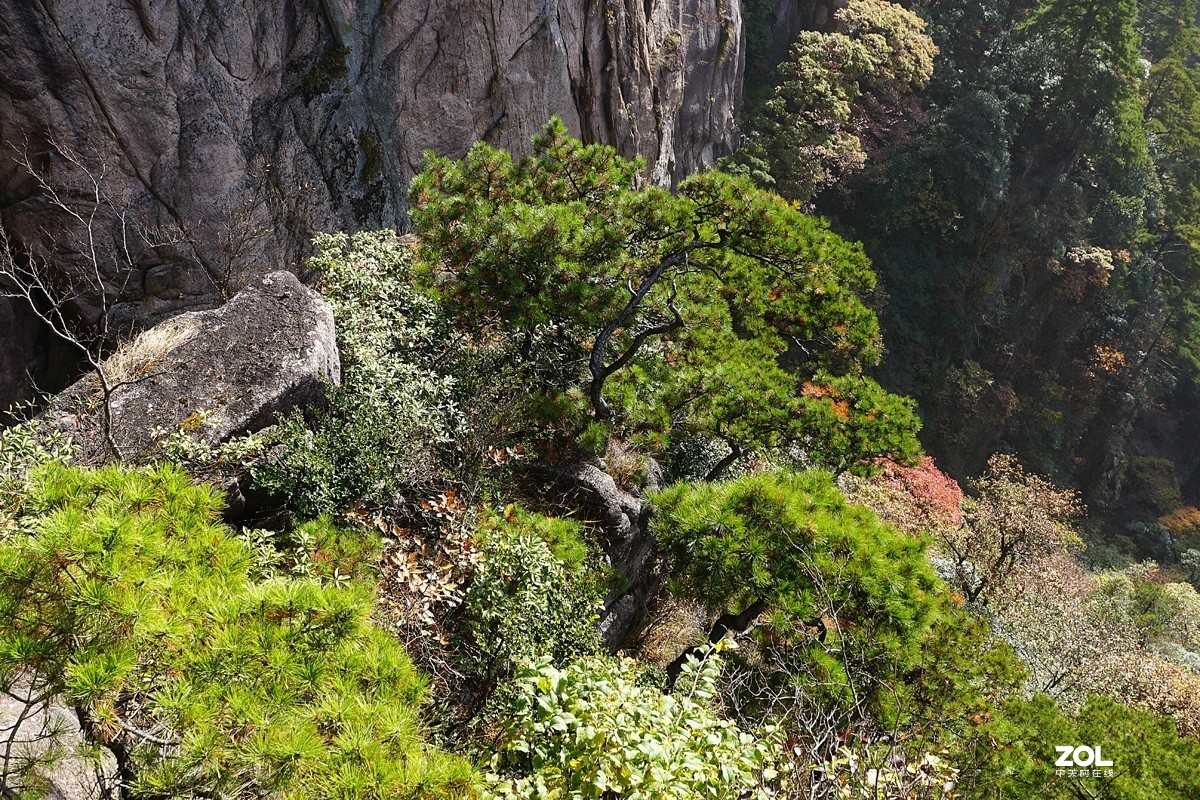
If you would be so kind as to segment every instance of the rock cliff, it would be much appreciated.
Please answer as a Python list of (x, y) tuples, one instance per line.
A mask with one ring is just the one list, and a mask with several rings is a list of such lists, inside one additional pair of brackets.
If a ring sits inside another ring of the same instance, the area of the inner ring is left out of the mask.
[[(75, 206), (91, 205), (90, 185), (62, 153), (75, 153), (95, 175), (103, 175), (104, 201), (95, 226), (104, 248), (120, 240), (119, 212), (142, 225), (128, 259), (100, 257), (111, 276), (121, 323), (145, 325), (183, 310), (212, 306), (233, 293), (249, 273), (295, 268), (315, 231), (405, 225), (405, 190), (426, 149), (457, 156), (478, 138), (519, 151), (552, 114), (586, 140), (607, 142), (645, 158), (654, 180), (665, 184), (710, 163), (733, 144), (744, 54), (740, 0), (331, 0), (273, 3), (211, 0), (0, 0), (0, 206), (3, 223), (19, 247), (45, 250), (65, 276), (85, 267), (71, 241), (78, 223), (47, 203), (46, 192), (12, 158), (26, 151), (33, 168)], [(0, 382), (0, 404), (19, 393), (25, 375), (6, 360)], [(21, 311), (0, 309), (0, 331), (30, 326)], [(36, 347), (29, 336), (11, 336), (8, 350)], [(97, 313), (84, 296), (79, 313)]]

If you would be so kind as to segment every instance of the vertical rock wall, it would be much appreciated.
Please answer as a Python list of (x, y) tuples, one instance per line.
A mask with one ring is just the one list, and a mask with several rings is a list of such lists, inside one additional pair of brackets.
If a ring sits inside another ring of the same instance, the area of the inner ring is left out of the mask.
[[(189, 308), (211, 307), (230, 291), (225, 277), (296, 267), (311, 236), (318, 231), (405, 225), (405, 190), (426, 149), (457, 156), (479, 138), (518, 151), (554, 113), (585, 140), (606, 142), (645, 158), (654, 180), (667, 184), (710, 163), (733, 145), (744, 56), (740, 0), (284, 0), (0, 0), (0, 219), (19, 248), (43, 248), (65, 279), (89, 267), (78, 255), (79, 225), (47, 203), (44, 191), (11, 160), (22, 149), (70, 203), (86, 205), (90, 183), (60, 153), (76, 152), (102, 180), (112, 208), (126, 209), (141, 227), (131, 239), (136, 271), (122, 275), (111, 255), (123, 231), (112, 209), (98, 215), (95, 225), (120, 325), (146, 324)], [(22, 376), (2, 362), (0, 403), (18, 394)], [(0, 314), (0, 333), (30, 325), (27, 313)], [(97, 314), (96, 297), (84, 295), (77, 303), (81, 315)], [(8, 354), (34, 340), (13, 334), (6, 342)]]

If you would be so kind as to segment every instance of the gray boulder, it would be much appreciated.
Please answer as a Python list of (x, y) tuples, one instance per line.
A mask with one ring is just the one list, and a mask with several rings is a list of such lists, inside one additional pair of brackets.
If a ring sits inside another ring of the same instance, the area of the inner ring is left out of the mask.
[(35, 786), (44, 791), (46, 800), (115, 800), (119, 795), (117, 762), (112, 752), (102, 747), (86, 744), (78, 714), (56, 698), (40, 702), (30, 701), (30, 685), (20, 681), (7, 692), (0, 692), (0, 794), (7, 797), (10, 791), (18, 796)]
[[(105, 373), (113, 390), (110, 395), (112, 439), (124, 461), (139, 462), (153, 456), (165, 433), (182, 429), (213, 445), (239, 434), (258, 431), (271, 424), (280, 412), (322, 401), (328, 385), (341, 381), (332, 310), (326, 301), (290, 273), (278, 272), (258, 278), (220, 309), (181, 314), (148, 330), (121, 348), (105, 362)], [(98, 464), (113, 458), (104, 435), (104, 405), (100, 377), (92, 372), (56, 397), (44, 414), (53, 426), (70, 435), (81, 449), (79, 461)]]

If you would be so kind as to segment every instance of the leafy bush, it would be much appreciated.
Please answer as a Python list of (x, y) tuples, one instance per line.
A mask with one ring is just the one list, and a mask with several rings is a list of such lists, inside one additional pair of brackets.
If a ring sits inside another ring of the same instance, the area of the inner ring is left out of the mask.
[(869, 477), (848, 476), (841, 481), (851, 502), (869, 507), (885, 521), (910, 534), (923, 535), (963, 524), (962, 511), (963, 493), (958, 483), (939, 469), (932, 458), (926, 456), (916, 466), (909, 466), (890, 461), (881, 462), (877, 473)]
[(251, 529), (242, 531), (239, 536), (246, 545), (250, 547), (255, 559), (255, 574), (264, 578), (285, 575), (316, 577), (341, 582), (353, 579), (374, 577), (374, 566), (381, 549), (380, 537), (372, 530), (359, 528), (347, 529), (337, 526), (330, 517), (320, 517), (285, 531)]
[(544, 662), (523, 669), (517, 676), (517, 694), (510, 718), (506, 721), (501, 748), (483, 788), (484, 796), (495, 800), (620, 797), (629, 800), (725, 800), (732, 797), (764, 799), (772, 796), (763, 786), (777, 778), (773, 767), (781, 745), (776, 731), (768, 729), (756, 738), (716, 715), (711, 707), (722, 659), (714, 653), (690, 660), (673, 695), (644, 684), (634, 662), (603, 657), (589, 658), (560, 670)]
[(281, 421), (267, 445), (276, 445), (253, 473), (258, 485), (281, 494), (305, 517), (338, 512), (359, 501), (382, 508), (402, 499), (415, 500), (452, 475), (462, 485), (477, 476), (496, 431), (505, 428), (504, 398), (514, 396), (513, 388), (485, 366), (504, 349), (502, 339), (481, 346), (452, 326), (437, 301), (415, 287), (416, 273), (410, 246), (389, 230), (371, 233), (324, 235), (315, 239), (316, 253), (308, 263), (321, 277), (319, 285), (333, 307), (344, 383), (332, 392), (328, 411), (308, 420), (298, 411)]
[(423, 699), (423, 682), (399, 646), (371, 623), (373, 591), (364, 583), (278, 576), (256, 583), (250, 579), (256, 559), (250, 547), (215, 521), (221, 504), (215, 488), (195, 485), (175, 467), (135, 471), (113, 466), (89, 472), (51, 464), (35, 472), (24, 509), (29, 533), (9, 536), (0, 547), (0, 688), (30, 679), (40, 700), (60, 693), (83, 712), (90, 734), (117, 750), (135, 795), (182, 797), (378, 798), (466, 796), (471, 772), (464, 763), (426, 746), (414, 712)]
[(36, 467), (50, 463), (67, 463), (73, 456), (76, 449), (69, 437), (40, 420), (33, 420), (0, 428), (0, 517), (15, 513), (23, 502), (27, 478)]
[(512, 506), (501, 515), (491, 512), (482, 519), (478, 535), (482, 557), (463, 601), (464, 627), (485, 655), (485, 669), (492, 674), (506, 674), (518, 664), (546, 656), (557, 665), (597, 650), (595, 618), (602, 606), (603, 586), (585, 572), (584, 565), (587, 550), (580, 537), (578, 523), (531, 514)]
[(177, 465), (192, 475), (208, 482), (219, 483), (228, 478), (239, 479), (248, 473), (261, 459), (265, 443), (263, 438), (256, 433), (241, 435), (223, 442), (212, 442), (201, 430), (210, 423), (211, 412), (199, 411), (184, 419), (174, 431), (158, 427), (152, 428), (150, 433), (157, 440), (158, 456)]

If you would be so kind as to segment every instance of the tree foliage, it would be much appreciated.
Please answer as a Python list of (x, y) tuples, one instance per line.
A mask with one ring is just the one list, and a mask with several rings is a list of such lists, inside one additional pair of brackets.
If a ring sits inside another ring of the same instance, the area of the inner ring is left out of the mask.
[(867, 155), (863, 129), (871, 126), (871, 108), (897, 101), (899, 96), (923, 87), (931, 78), (936, 47), (924, 31), (926, 25), (912, 10), (885, 0), (852, 0), (835, 12), (832, 32), (801, 31), (786, 61), (778, 66), (777, 88), (752, 115), (747, 156), (764, 160), (772, 180), (786, 196), (806, 201), (819, 191), (863, 166)]
[(1196, 15), (1192, 0), (1099, 2), (1091, 0), (951, 0), (915, 4), (938, 50), (932, 79), (921, 95), (928, 118), (902, 128), (878, 150), (870, 166), (818, 198), (818, 207), (864, 240), (878, 268), (889, 301), (882, 313), (890, 350), (881, 374), (887, 387), (917, 394), (928, 419), (925, 441), (954, 475), (980, 472), (992, 451), (1014, 451), (1040, 471), (1082, 488), (1097, 511), (1119, 501), (1120, 470), (1112, 465), (1150, 397), (1192, 396), (1196, 343), (1194, 168)]
[(414, 224), (430, 261), (430, 278), (442, 298), (467, 325), (495, 324), (515, 337), (526, 360), (553, 369), (540, 371), (543, 395), (584, 398), (597, 420), (614, 420), (646, 434), (689, 433), (726, 441), (737, 453), (799, 442), (815, 460), (841, 469), (876, 454), (914, 455), (916, 420), (909, 403), (881, 390), (864, 372), (880, 358), (879, 326), (862, 298), (875, 285), (871, 269), (860, 248), (841, 239), (822, 221), (738, 178), (710, 171), (686, 179), (675, 193), (642, 183), (640, 162), (624, 160), (609, 146), (585, 145), (569, 136), (560, 120), (554, 120), (534, 142), (534, 155), (515, 162), (508, 154), (480, 142), (460, 161), (433, 158), (412, 186)]
[(423, 701), (423, 683), (398, 644), (369, 621), (374, 602), (370, 587), (358, 582), (280, 576), (256, 582), (250, 578), (256, 559), (250, 547), (214, 520), (221, 505), (215, 488), (195, 486), (173, 467), (138, 471), (112, 467), (90, 472), (52, 464), (34, 473), (24, 510), (24, 532), (5, 534), (0, 549), (0, 683), (6, 689), (19, 679), (31, 682), (38, 700), (60, 694), (81, 711), (90, 735), (118, 751), (134, 795), (184, 797), (390, 798), (466, 796), (471, 774), (466, 764), (426, 745), (414, 711)]
[[(1194, 767), (1200, 757), (1200, 741), (1180, 736), (1170, 720), (1132, 709), (1111, 700), (1095, 698), (1087, 702), (1076, 716), (1066, 714), (1044, 695), (1008, 703), (983, 730), (993, 744), (972, 752), (977, 760), (960, 773), (959, 791), (967, 798), (999, 798), (1006, 800), (1072, 800), (1081, 796), (1117, 800), (1183, 800), (1200, 793), (1200, 775)], [(1105, 758), (1114, 761), (1110, 776), (1101, 767), (1099, 776), (1080, 777), (1078, 768), (1058, 776), (1056, 745), (1099, 747)]]
[(941, 541), (952, 560), (956, 583), (970, 601), (1003, 600), (1006, 591), (1021, 588), (1024, 577), (1055, 555), (1083, 545), (1071, 522), (1083, 513), (1075, 492), (1059, 489), (1043, 478), (1027, 473), (1013, 457), (998, 455), (989, 460), (989, 472), (976, 483), (977, 496), (964, 500), (965, 525), (945, 530)]
[(931, 457), (924, 457), (918, 465), (910, 466), (888, 461), (881, 464), (877, 473), (868, 477), (852, 476), (842, 482), (848, 498), (854, 503), (871, 508), (884, 521), (907, 533), (920, 536), (940, 532), (963, 524), (963, 491), (957, 482), (939, 469)]
[(384, 508), (430, 495), (449, 483), (475, 491), (483, 477), (480, 471), (489, 447), (500, 446), (519, 433), (511, 403), (520, 371), (498, 372), (492, 365), (503, 359), (508, 343), (495, 337), (486, 341), (455, 329), (439, 304), (417, 288), (411, 245), (390, 231), (322, 235), (314, 241), (316, 251), (307, 264), (334, 310), (343, 385), (331, 389), (327, 409), (287, 415), (269, 434), (267, 456), (254, 465), (254, 477), (258, 487), (281, 496), (304, 517), (335, 513), (357, 502)]
[(886, 528), (868, 509), (849, 505), (827, 474), (820, 473), (752, 475), (721, 484), (681, 484), (655, 494), (655, 530), (670, 565), (676, 593), (707, 605), (718, 618), (711, 635), (717, 641), (728, 631), (743, 631), (764, 615), (772, 637), (794, 641), (825, 677), (819, 690), (842, 702), (866, 706), (882, 701), (882, 677), (916, 662), (923, 638), (940, 613), (938, 582), (925, 560), (923, 542)]

